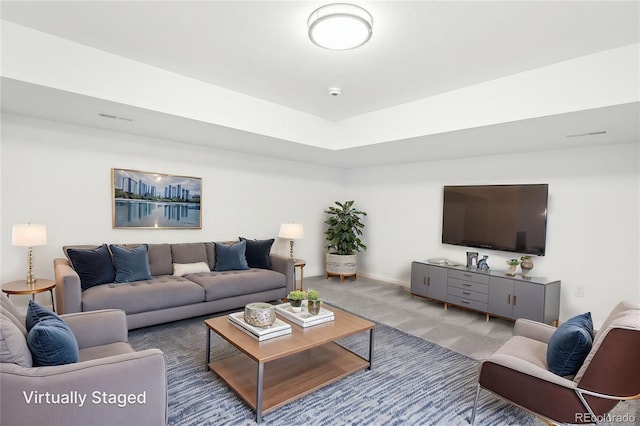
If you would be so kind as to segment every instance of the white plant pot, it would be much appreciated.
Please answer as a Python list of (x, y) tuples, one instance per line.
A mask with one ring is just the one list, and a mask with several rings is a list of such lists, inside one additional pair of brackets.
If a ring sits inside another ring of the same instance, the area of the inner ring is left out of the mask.
[(354, 275), (357, 273), (357, 261), (356, 254), (346, 255), (342, 255), (327, 253), (326, 256), (326, 269), (327, 273), (335, 275), (339, 275), (343, 276)]

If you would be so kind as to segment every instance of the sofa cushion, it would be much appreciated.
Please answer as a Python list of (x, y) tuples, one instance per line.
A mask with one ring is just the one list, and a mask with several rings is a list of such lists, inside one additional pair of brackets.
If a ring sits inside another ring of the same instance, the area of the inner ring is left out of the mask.
[(593, 336), (593, 325), (590, 312), (588, 312), (569, 319), (558, 327), (549, 340), (547, 351), (547, 362), (549, 371), (561, 376), (573, 375), (579, 370), (586, 357), (591, 349)]
[(83, 311), (106, 309), (123, 309), (127, 315), (204, 302), (205, 290), (200, 286), (184, 278), (168, 275), (164, 275), (147, 280), (125, 283), (112, 283), (93, 287), (83, 292)]
[(63, 321), (57, 314), (50, 310), (40, 305), (33, 300), (29, 300), (28, 307), (25, 319), (25, 324), (27, 331), (30, 331), (38, 322), (49, 319), (53, 319), (59, 321)]
[(210, 272), (208, 264), (204, 262), (200, 262), (196, 263), (182, 264), (173, 263), (173, 274), (171, 275), (178, 276), (184, 276), (189, 274), (205, 272)]
[(25, 322), (22, 315), (18, 311), (6, 294), (0, 294), (0, 312), (3, 312), (20, 330), (26, 338), (27, 332)]
[(215, 248), (216, 258), (215, 271), (245, 270), (249, 268), (245, 255), (246, 247), (246, 241), (242, 241), (236, 244), (231, 245), (215, 242)]
[(259, 269), (251, 269), (247, 270), (240, 270), (217, 272), (202, 273), (189, 275), (190, 280), (202, 286), (205, 290), (205, 300), (210, 301), (282, 288), (286, 287), (286, 279), (283, 274), (271, 270)]
[(187, 243), (171, 244), (171, 249), (172, 263), (186, 264), (189, 263), (208, 262), (206, 249), (204, 243), (200, 242), (201, 243)]
[(146, 244), (133, 248), (129, 248), (112, 245), (109, 246), (113, 257), (113, 262), (116, 270), (115, 279), (116, 283), (144, 280), (151, 278), (148, 256), (148, 248)]
[(60, 319), (50, 318), (37, 322), (29, 332), (27, 338), (27, 342), (33, 358), (33, 366), (50, 366), (74, 363), (79, 361), (79, 350), (77, 341), (68, 325)]
[(0, 363), (11, 363), (19, 365), (23, 367), (29, 368), (33, 366), (32, 356), (27, 343), (25, 332), (16, 325), (13, 319), (7, 315), (9, 312), (3, 309), (0, 313)]
[(78, 274), (80, 278), (82, 291), (96, 285), (113, 282), (115, 279), (115, 269), (112, 262), (111, 255), (106, 244), (104, 244), (94, 249), (82, 249), (68, 248), (67, 252), (73, 268)]
[(167, 275), (171, 275), (173, 271), (172, 261), (171, 244), (148, 244), (148, 253), (150, 272), (152, 276)]
[(246, 250), (245, 255), (248, 266), (251, 268), (272, 269), (272, 266), (270, 258), (270, 254), (271, 248), (275, 240), (274, 239), (262, 240), (250, 240), (240, 236), (240, 241), (246, 241)]

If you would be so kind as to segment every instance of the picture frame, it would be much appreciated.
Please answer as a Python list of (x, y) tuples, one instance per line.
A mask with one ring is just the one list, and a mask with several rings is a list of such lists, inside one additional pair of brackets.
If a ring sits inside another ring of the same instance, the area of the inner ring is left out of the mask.
[(116, 168), (111, 168), (112, 207), (112, 225), (114, 229), (124, 228), (165, 229), (202, 229), (201, 199), (202, 193), (202, 178)]

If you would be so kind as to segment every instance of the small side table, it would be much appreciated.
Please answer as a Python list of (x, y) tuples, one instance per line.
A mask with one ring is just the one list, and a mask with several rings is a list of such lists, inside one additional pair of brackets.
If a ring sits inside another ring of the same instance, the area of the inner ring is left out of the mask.
[(13, 281), (2, 285), (1, 290), (9, 296), (12, 295), (31, 295), (33, 300), (35, 301), (35, 294), (47, 291), (51, 292), (51, 298), (53, 311), (55, 312), (55, 305), (53, 291), (56, 284), (55, 281), (44, 279), (36, 279), (36, 283), (33, 285), (27, 285), (25, 280)]
[(295, 272), (295, 268), (298, 267), (300, 268), (300, 274), (301, 278), (300, 283), (300, 290), (304, 292), (303, 283), (304, 277), (303, 272), (304, 268), (306, 265), (306, 261), (302, 259), (294, 259), (294, 289), (296, 289), (297, 285), (297, 281)]

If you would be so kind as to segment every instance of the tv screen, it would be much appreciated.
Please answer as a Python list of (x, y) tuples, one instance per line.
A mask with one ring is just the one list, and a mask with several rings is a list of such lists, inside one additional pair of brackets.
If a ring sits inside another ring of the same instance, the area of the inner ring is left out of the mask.
[(443, 207), (442, 242), (448, 244), (544, 256), (545, 255), (548, 184), (526, 184), (522, 185), (444, 186)]

